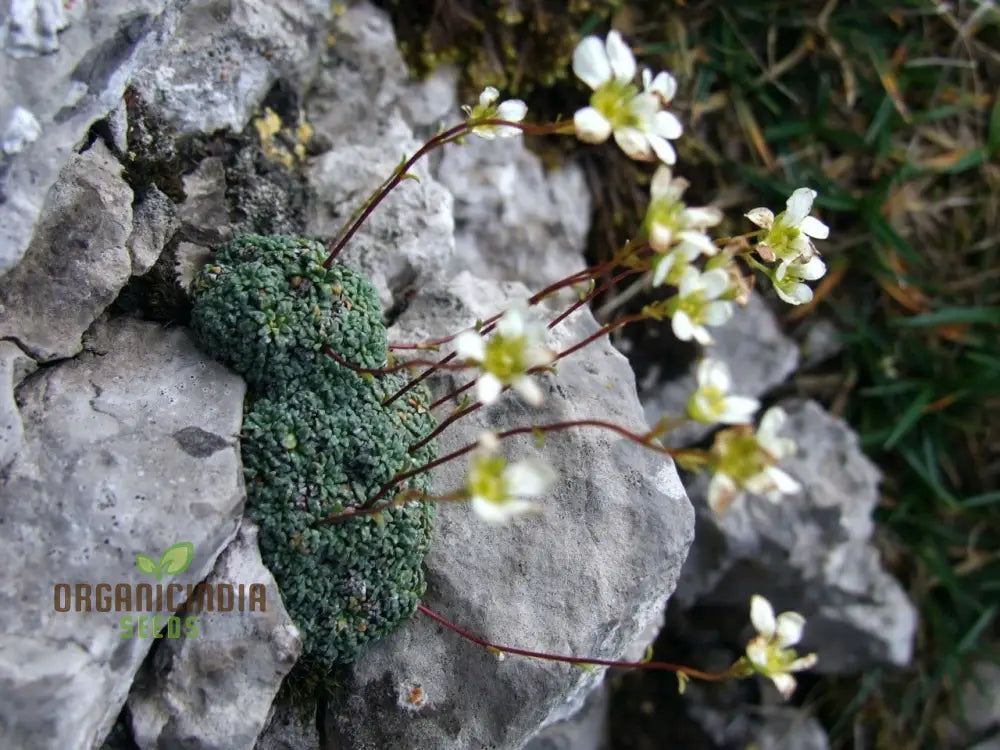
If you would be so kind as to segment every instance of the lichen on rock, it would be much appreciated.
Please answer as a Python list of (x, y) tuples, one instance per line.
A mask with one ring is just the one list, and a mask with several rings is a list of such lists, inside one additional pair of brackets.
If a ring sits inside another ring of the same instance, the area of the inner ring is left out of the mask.
[[(246, 235), (223, 245), (194, 281), (191, 326), (197, 341), (208, 352), (243, 375), (250, 389), (244, 412), (242, 453), (250, 514), (259, 525), (261, 556), (276, 578), (285, 606), (304, 635), (303, 659), (324, 669), (355, 660), (365, 644), (383, 635), (413, 615), (426, 586), (421, 562), (428, 551), (434, 514), (431, 504), (415, 501), (375, 515), (337, 523), (319, 522), (374, 497), (382, 486), (399, 473), (424, 465), (436, 455), (434, 441), (411, 451), (434, 427), (426, 389), (414, 388), (388, 405), (382, 403), (406, 383), (404, 376), (361, 374), (330, 357), (327, 348), (360, 369), (384, 368), (389, 350), (376, 291), (364, 277), (339, 263), (325, 269), (326, 250), (321, 243), (298, 237)], [(431, 477), (423, 472), (395, 489), (427, 491)]]

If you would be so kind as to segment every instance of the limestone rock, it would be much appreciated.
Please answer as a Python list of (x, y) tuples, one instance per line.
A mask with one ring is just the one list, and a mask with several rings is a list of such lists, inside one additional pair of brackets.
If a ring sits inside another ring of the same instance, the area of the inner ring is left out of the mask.
[(25, 377), (36, 369), (36, 363), (11, 341), (0, 341), (0, 471), (6, 468), (20, 451), (23, 445), (23, 426), (15, 399), (15, 388)]
[[(397, 49), (389, 17), (364, 3), (351, 6), (336, 23), (334, 44), (330, 47), (306, 106), (309, 123), (328, 140), (332, 148), (314, 160), (306, 172), (315, 198), (306, 233), (332, 241), (353, 213), (393, 171), (404, 154), (411, 155), (422, 145), (403, 116), (407, 71)], [(376, 286), (385, 309), (403, 306), (425, 280), (447, 268), (455, 251), (452, 194), (433, 178), (424, 159), (411, 172), (420, 180), (405, 179), (378, 207), (338, 258), (365, 273)]]
[[(5, 571), (0, 587), (0, 746), (12, 748), (89, 748), (101, 742), (119, 713), (132, 679), (153, 641), (123, 627), (121, 612), (97, 611), (96, 592), (91, 611), (55, 611), (55, 584), (136, 584), (153, 580), (136, 569), (137, 553), (158, 557), (170, 544), (192, 542), (195, 556), (189, 568), (170, 581), (184, 585), (202, 580), (235, 532), (244, 500), (235, 437), (241, 423), (243, 382), (196, 350), (184, 331), (126, 319), (96, 327), (85, 351), (74, 360), (43, 369), (26, 379), (17, 391), (25, 443), (6, 474), (0, 509), (0, 543)], [(212, 438), (210, 451), (193, 448), (191, 430)], [(148, 614), (168, 615), (163, 606)]]
[[(465, 505), (440, 507), (437, 543), (427, 559), (428, 589), (424, 604), (470, 631), (495, 642), (563, 653), (611, 658), (625, 654), (661, 613), (663, 602), (670, 595), (691, 540), (692, 513), (671, 461), (603, 429), (580, 428), (549, 435), (542, 455), (560, 471), (561, 482), (547, 496), (541, 515), (498, 527), (482, 523)], [(373, 646), (354, 667), (343, 695), (332, 699), (326, 723), (332, 747), (518, 748), (545, 726), (572, 714), (604, 675), (512, 656), (502, 662), (419, 614), (396, 633)], [(441, 435), (441, 454), (475, 441), (482, 430), (594, 417), (645, 430), (628, 363), (605, 339), (560, 362), (558, 378), (547, 376), (539, 381), (548, 398), (542, 408), (528, 409), (512, 395), (455, 423)], [(463, 272), (449, 283), (426, 286), (393, 327), (390, 339), (411, 341), (449, 333), (505, 308), (512, 296), (528, 296), (519, 283), (498, 286)], [(557, 326), (552, 344), (563, 349), (598, 329), (589, 312), (579, 312)], [(467, 461), (449, 462), (436, 471), (434, 492), (446, 493), (462, 484)], [(510, 459), (539, 455), (530, 436), (504, 441)], [(415, 711), (406, 699), (417, 686), (427, 704)], [(434, 383), (439, 396), (449, 391), (451, 377)]]
[(0, 337), (11, 337), (40, 362), (71, 356), (80, 350), (82, 335), (98, 315), (113, 301), (131, 273), (131, 259), (125, 245), (132, 230), (132, 191), (120, 175), (120, 165), (101, 142), (95, 142), (90, 150), (72, 158), (45, 201), (44, 217), (24, 261), (0, 280)]
[[(220, 555), (206, 585), (230, 584), (237, 593), (242, 585), (247, 597), (244, 611), (214, 611), (197, 614), (197, 636), (163, 641), (137, 679), (128, 700), (134, 741), (143, 750), (183, 746), (192, 750), (236, 750), (253, 748), (281, 682), (298, 657), (301, 647), (300, 635), (285, 610), (274, 579), (261, 560), (257, 544), (257, 527), (244, 519), (236, 538)], [(250, 586), (262, 583), (266, 593), (264, 611), (253, 611), (249, 605)]]
[(526, 148), (522, 139), (516, 138), (489, 141), (473, 136), (462, 146), (445, 150), (438, 171), (438, 177), (455, 196), (456, 245), (463, 250), (453, 260), (453, 271), (468, 268), (491, 278), (529, 280), (538, 288), (562, 279), (586, 267), (582, 259), (591, 211), (589, 192), (581, 170), (574, 164), (546, 173), (539, 158)]

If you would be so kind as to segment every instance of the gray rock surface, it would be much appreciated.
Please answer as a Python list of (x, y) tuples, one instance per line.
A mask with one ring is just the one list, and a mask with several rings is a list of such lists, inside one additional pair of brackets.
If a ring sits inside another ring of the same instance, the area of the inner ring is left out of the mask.
[(257, 543), (257, 527), (244, 519), (236, 537), (218, 558), (214, 569), (204, 582), (210, 585), (230, 584), (237, 592), (242, 585), (248, 596), (252, 584), (263, 584), (266, 594), (263, 610), (218, 611), (197, 614), (198, 637), (163, 641), (138, 676), (128, 699), (134, 741), (143, 750), (182, 746), (190, 750), (240, 750), (253, 748), (280, 684), (300, 654), (302, 638), (283, 607), (277, 586), (269, 570), (262, 563)]
[[(124, 638), (119, 612), (54, 611), (55, 584), (135, 584), (149, 580), (135, 568), (138, 552), (158, 557), (168, 546), (184, 540), (194, 543), (194, 563), (172, 581), (184, 585), (202, 579), (236, 531), (243, 503), (235, 436), (241, 424), (243, 381), (196, 350), (184, 331), (126, 319), (96, 327), (85, 351), (74, 360), (41, 370), (23, 381), (17, 395), (24, 427), (24, 447), (8, 470), (0, 513), (0, 543), (7, 568), (0, 587), (0, 746), (12, 748), (87, 748), (99, 743), (109, 730), (126, 697), (131, 680), (152, 642), (149, 638)], [(212, 438), (210, 451), (199, 449), (207, 441), (191, 442), (191, 430)]]
[(87, 151), (70, 159), (45, 201), (44, 216), (23, 262), (0, 280), (0, 337), (13, 339), (39, 362), (72, 356), (81, 350), (81, 336), (94, 320), (114, 299), (129, 277), (132, 265), (126, 243), (132, 231), (132, 190), (121, 177), (121, 166), (99, 140)]
[(280, 77), (299, 82), (313, 70), (333, 9), (327, 0), (298, 0), (278, 4), (251, 0), (198, 0), (172, 4), (159, 0), (109, 0), (99, 3), (64, 3), (59, 0), (14, 0), (0, 7), (0, 24), (4, 26), (5, 54), (0, 57), (0, 121), (6, 144), (0, 190), (7, 198), (0, 206), (0, 275), (17, 263), (30, 243), (47, 192), (94, 122), (118, 111), (127, 85), (146, 106), (145, 114), (179, 138), (207, 135), (223, 129), (241, 132), (265, 94)]
[[(333, 239), (375, 188), (390, 176), (402, 157), (414, 154), (422, 146), (404, 115), (410, 85), (388, 16), (362, 3), (346, 10), (335, 26), (334, 42), (329, 48), (305, 106), (309, 122), (333, 147), (313, 161), (306, 174), (315, 197), (307, 228), (309, 235)], [(411, 171), (419, 180), (407, 179), (390, 193), (339, 256), (340, 260), (363, 271), (375, 284), (385, 308), (404, 303), (424, 281), (447, 268), (455, 252), (453, 195), (432, 177), (425, 159)]]
[(687, 485), (697, 510), (697, 542), (690, 553), (675, 600), (685, 607), (696, 604), (745, 607), (751, 593), (760, 593), (771, 600), (777, 610), (794, 609), (807, 617), (807, 627), (802, 649), (819, 652), (818, 672), (851, 673), (878, 664), (906, 665), (911, 657), (917, 613), (898, 583), (884, 569), (871, 539), (873, 529), (872, 512), (878, 501), (879, 472), (858, 447), (857, 437), (843, 421), (829, 415), (815, 402), (793, 400), (781, 403), (790, 417), (783, 433), (797, 441), (798, 452), (781, 465), (804, 485), (804, 491), (774, 504), (763, 498), (745, 495), (719, 519), (706, 507), (707, 478), (699, 476)]
[(521, 138), (487, 141), (472, 135), (463, 146), (447, 149), (442, 156), (436, 175), (455, 196), (456, 245), (460, 249), (453, 261), (452, 270), (470, 268), (489, 278), (529, 280), (536, 289), (560, 280), (586, 267), (582, 259), (590, 218), (590, 196), (582, 171), (574, 165), (546, 173), (539, 158), (526, 148)]
[[(707, 356), (726, 362), (732, 378), (731, 392), (736, 395), (759, 398), (783, 382), (798, 367), (799, 357), (798, 348), (780, 329), (774, 315), (759, 293), (752, 292), (747, 305), (739, 310), (726, 325), (710, 330), (716, 344), (702, 349), (701, 356)], [(649, 424), (653, 424), (663, 416), (676, 417), (685, 415), (687, 401), (696, 388), (697, 362), (693, 362), (685, 375), (661, 383), (660, 368), (654, 365), (640, 385), (640, 395)], [(668, 434), (664, 441), (671, 446), (689, 445), (706, 437), (714, 427), (689, 422)]]
[(15, 399), (15, 388), (23, 379), (37, 368), (35, 361), (29, 357), (15, 344), (9, 341), (0, 341), (0, 472), (2, 472), (22, 449), (24, 436), (22, 421)]
[[(559, 470), (561, 480), (545, 499), (543, 514), (499, 527), (483, 524), (465, 505), (440, 508), (437, 540), (427, 562), (429, 584), (425, 604), (468, 630), (494, 642), (568, 654), (615, 658), (625, 654), (660, 615), (691, 541), (692, 512), (671, 462), (606, 430), (579, 428), (548, 436), (543, 455)], [(518, 748), (542, 728), (575, 712), (604, 674), (511, 656), (502, 661), (419, 615), (398, 632), (375, 645), (354, 667), (343, 698), (332, 700), (326, 729), (334, 747)], [(604, 340), (560, 362), (558, 379), (547, 376), (540, 381), (548, 399), (538, 410), (525, 407), (512, 395), (455, 423), (440, 436), (442, 454), (475, 441), (481, 431), (591, 417), (605, 419), (639, 431), (645, 428), (628, 362)], [(397, 321), (390, 338), (411, 341), (447, 333), (504, 309), (513, 296), (527, 296), (527, 289), (518, 283), (498, 286), (462, 272), (448, 284), (429, 284)], [(589, 312), (580, 312), (556, 327), (552, 343), (563, 349), (599, 328)], [(435, 474), (435, 492), (450, 492), (462, 483), (468, 461), (458, 460), (442, 466)], [(512, 459), (539, 454), (530, 436), (504, 441)], [(416, 712), (399, 708), (411, 686), (420, 686), (427, 703)], [(447, 393), (450, 377), (436, 383), (436, 394)]]

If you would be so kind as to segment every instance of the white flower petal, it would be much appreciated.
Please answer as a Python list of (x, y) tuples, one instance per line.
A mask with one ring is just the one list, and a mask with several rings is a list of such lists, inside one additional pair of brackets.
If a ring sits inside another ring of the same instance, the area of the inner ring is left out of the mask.
[[(497, 111), (497, 119), (501, 119), (513, 122), (521, 122), (527, 113), (527, 105), (521, 100), (514, 99), (505, 101), (498, 106)], [(515, 128), (505, 128), (508, 130), (513, 130), (519, 133), (519, 130)]]
[(680, 296), (685, 297), (701, 288), (700, 283), (701, 275), (697, 268), (687, 267), (682, 273), (678, 286)]
[(479, 104), (484, 107), (489, 106), (499, 98), (499, 92), (494, 86), (488, 86), (484, 88), (479, 97)]
[(501, 381), (491, 373), (483, 373), (479, 378), (477, 382), (477, 397), (479, 401), (485, 405), (492, 403), (498, 398), (503, 388)]
[(704, 228), (717, 225), (723, 220), (723, 214), (719, 209), (712, 207), (689, 207), (683, 211), (683, 219), (686, 225), (692, 227)]
[(723, 361), (711, 358), (703, 358), (699, 364), (696, 373), (696, 378), (699, 388), (709, 387), (713, 387), (718, 389), (724, 393), (728, 391), (731, 385), (731, 379), (728, 366)]
[(769, 229), (773, 226), (774, 218), (773, 212), (764, 207), (760, 207), (751, 210), (744, 216), (757, 226), (764, 229)]
[(593, 107), (586, 107), (574, 113), (574, 125), (578, 139), (588, 143), (602, 143), (610, 136), (612, 129), (610, 122)]
[(672, 113), (666, 110), (662, 110), (655, 113), (654, 128), (655, 133), (661, 137), (673, 140), (679, 138), (683, 133), (683, 126), (679, 119)]
[(775, 406), (767, 410), (762, 417), (761, 421), (757, 430), (757, 437), (759, 442), (764, 443), (770, 442), (777, 438), (779, 433), (787, 420), (787, 414), (781, 407)]
[(688, 246), (688, 250), (694, 249), (695, 253), (691, 260), (701, 254), (711, 256), (717, 254), (718, 248), (712, 240), (703, 232), (691, 230), (685, 230), (680, 233), (679, 237)]
[(625, 44), (619, 32), (612, 30), (607, 35), (605, 46), (607, 57), (615, 80), (620, 84), (627, 84), (632, 82), (636, 73), (636, 61), (629, 47)]
[(707, 500), (710, 507), (715, 513), (720, 514), (728, 507), (735, 498), (739, 491), (739, 489), (735, 482), (727, 475), (717, 472), (712, 477), (710, 481), (707, 496)]
[(750, 619), (756, 631), (767, 638), (773, 637), (777, 629), (777, 623), (772, 605), (766, 598), (758, 594), (754, 594), (751, 599)]
[(760, 404), (758, 400), (750, 397), (736, 396), (728, 396), (724, 402), (724, 409), (722, 413), (718, 418), (719, 422), (727, 424), (745, 424), (751, 422), (754, 415), (759, 408)]
[(780, 468), (773, 466), (768, 466), (764, 471), (779, 494), (785, 495), (794, 494), (800, 491), (802, 487), (800, 483)]
[(612, 69), (605, 50), (605, 46), (597, 36), (589, 36), (580, 41), (574, 51), (572, 61), (572, 67), (575, 74), (592, 89), (596, 89), (612, 78)]
[(805, 263), (798, 266), (796, 272), (799, 278), (812, 281), (820, 278), (825, 275), (827, 269), (825, 264), (819, 256), (813, 256), (810, 260)]
[(672, 165), (676, 163), (677, 157), (676, 152), (672, 145), (665, 139), (656, 135), (648, 135), (647, 139), (650, 147), (658, 160), (665, 164)]
[(780, 298), (788, 304), (799, 305), (807, 303), (811, 301), (813, 297), (813, 292), (807, 285), (800, 283), (789, 284), (775, 284), (775, 290)]
[(638, 161), (651, 161), (655, 155), (645, 134), (635, 127), (623, 127), (614, 130), (614, 138), (619, 147), (631, 158)]
[(714, 340), (705, 327), (701, 325), (692, 325), (692, 336), (697, 342), (703, 346), (709, 346), (713, 344)]
[(503, 523), (515, 516), (533, 510), (536, 506), (529, 501), (517, 500), (511, 500), (501, 503), (492, 502), (484, 498), (476, 496), (471, 499), (471, 505), (474, 512), (483, 520), (492, 523)]
[(795, 660), (787, 666), (787, 671), (792, 672), (803, 671), (812, 667), (818, 662), (818, 655), (814, 653), (810, 653)]
[(679, 340), (686, 341), (690, 340), (694, 334), (694, 326), (690, 318), (686, 312), (682, 311), (678, 311), (673, 315), (671, 323), (672, 330), (674, 334)]
[(769, 651), (766, 643), (758, 639), (755, 639), (747, 644), (746, 651), (747, 656), (751, 662), (758, 667), (766, 669), (768, 662)]
[(676, 192), (673, 175), (669, 167), (661, 164), (655, 172), (650, 185), (650, 195), (653, 200), (664, 198), (674, 199), (680, 196)]
[(800, 188), (794, 191), (786, 203), (786, 210), (784, 221), (786, 225), (794, 227), (799, 227), (802, 222), (810, 213), (814, 199), (818, 195), (817, 192), (809, 188)]
[(455, 350), (457, 355), (460, 359), (480, 362), (485, 358), (486, 348), (485, 339), (478, 333), (474, 331), (463, 331), (457, 335), (454, 340)]
[(485, 431), (480, 434), (478, 441), (479, 449), (485, 452), (491, 453), (496, 451), (499, 447), (500, 443), (499, 439), (495, 433), (490, 431)]
[(653, 287), (661, 285), (669, 273), (674, 263), (674, 256), (672, 252), (671, 254), (659, 256), (654, 262), (654, 272), (652, 280)]
[(783, 697), (787, 700), (793, 695), (796, 687), (796, 681), (794, 677), (786, 673), (777, 673), (770, 676), (773, 682)]
[(673, 239), (673, 233), (669, 227), (657, 222), (653, 222), (650, 231), (649, 242), (652, 247), (662, 253), (667, 251), (672, 243)]
[(716, 268), (705, 272), (701, 275), (700, 284), (704, 290), (705, 298), (710, 300), (718, 297), (728, 289), (730, 280), (728, 272), (724, 269), (720, 268)]
[(544, 399), (543, 394), (540, 388), (533, 378), (527, 375), (522, 375), (513, 379), (512, 386), (525, 402), (533, 406), (537, 406), (541, 405)]
[(805, 622), (805, 618), (800, 614), (796, 612), (785, 612), (777, 616), (776, 623), (777, 642), (782, 649), (797, 644), (800, 640), (803, 633)]
[(826, 239), (829, 235), (829, 227), (819, 220), (811, 216), (806, 216), (799, 225), (799, 228), (802, 233), (814, 238), (821, 239)]
[(548, 491), (557, 479), (557, 474), (547, 463), (539, 459), (527, 459), (508, 465), (501, 474), (507, 493), (511, 496), (519, 498), (540, 497)]
[(643, 87), (645, 91), (654, 93), (661, 99), (664, 104), (668, 103), (672, 100), (676, 93), (677, 87), (677, 81), (669, 72), (663, 71), (659, 72), (654, 78), (648, 69), (643, 71)]
[(514, 303), (503, 315), (497, 323), (497, 332), (505, 338), (516, 338), (520, 337), (524, 334), (526, 321), (526, 311), (522, 304)]

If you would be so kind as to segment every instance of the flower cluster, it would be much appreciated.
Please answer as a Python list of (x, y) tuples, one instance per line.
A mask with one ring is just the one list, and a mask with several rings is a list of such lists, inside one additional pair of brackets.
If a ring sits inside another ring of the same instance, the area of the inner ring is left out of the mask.
[(572, 65), (574, 73), (593, 90), (589, 106), (577, 111), (573, 117), (577, 137), (586, 143), (602, 143), (613, 134), (616, 143), (631, 158), (643, 161), (659, 160), (666, 164), (675, 164), (677, 154), (669, 141), (680, 137), (684, 129), (677, 117), (663, 108), (672, 100), (677, 88), (676, 80), (668, 73), (662, 71), (655, 76), (647, 69), (642, 74), (643, 87), (641, 92), (635, 82), (637, 66), (634, 56), (617, 31), (610, 31), (603, 43), (597, 36), (589, 36), (582, 40), (573, 52)]
[[(527, 113), (527, 105), (519, 99), (507, 100), (497, 106), (493, 105), (499, 97), (499, 91), (495, 88), (491, 86), (485, 88), (480, 95), (478, 103), (475, 107), (462, 106), (470, 120), (489, 119), (499, 119), (514, 122), (521, 122)], [(505, 125), (480, 125), (473, 128), (472, 132), (481, 138), (491, 140), (497, 137), (514, 137), (521, 134), (521, 130), (516, 127)]]
[(554, 470), (546, 463), (538, 459), (527, 459), (511, 463), (497, 453), (499, 441), (494, 433), (486, 432), (481, 435), (478, 448), (473, 454), (466, 480), (466, 491), (470, 499), (473, 511), (486, 521), (499, 523), (504, 522), (517, 515), (534, 510), (537, 506), (526, 498), (534, 498), (545, 494), (557, 478)]
[(709, 463), (714, 473), (709, 485), (708, 504), (718, 513), (724, 511), (742, 491), (764, 496), (772, 502), (778, 502), (783, 494), (793, 494), (801, 490), (801, 484), (776, 465), (796, 452), (796, 442), (779, 434), (787, 419), (786, 413), (779, 407), (772, 407), (763, 416), (756, 433), (749, 426), (741, 425), (717, 432), (709, 457)]
[(481, 373), (477, 381), (477, 396), (480, 402), (488, 404), (496, 400), (505, 386), (511, 386), (530, 404), (536, 406), (541, 404), (543, 396), (540, 388), (530, 375), (531, 370), (550, 364), (556, 355), (546, 345), (547, 329), (544, 324), (529, 317), (527, 301), (522, 299), (514, 302), (497, 323), (496, 332), (487, 339), (476, 331), (464, 331), (455, 338), (455, 346), (458, 356), (468, 362), (478, 364)]
[(724, 362), (705, 357), (701, 362), (697, 370), (697, 389), (690, 398), (687, 405), (688, 415), (697, 421), (709, 424), (719, 423), (732, 424), (742, 424), (750, 422), (760, 405), (757, 399), (746, 397), (727, 395), (732, 382), (729, 370)]
[(778, 261), (777, 267), (773, 269), (757, 264), (771, 280), (779, 296), (788, 303), (797, 305), (812, 301), (812, 290), (802, 282), (816, 280), (825, 274), (826, 266), (819, 257), (811, 239), (826, 239), (829, 235), (829, 228), (821, 221), (810, 215), (817, 192), (808, 188), (800, 188), (794, 191), (786, 203), (786, 210), (775, 216), (772, 211), (764, 207), (755, 208), (746, 214), (747, 218), (761, 229), (755, 250), (764, 262)]
[(751, 621), (758, 633), (746, 646), (746, 656), (741, 665), (770, 679), (785, 699), (791, 698), (797, 683), (792, 673), (808, 669), (815, 665), (818, 658), (815, 652), (801, 657), (790, 647), (800, 642), (806, 621), (800, 613), (790, 611), (782, 613), (776, 617), (772, 606), (767, 599), (759, 595), (754, 595), (751, 600)]

